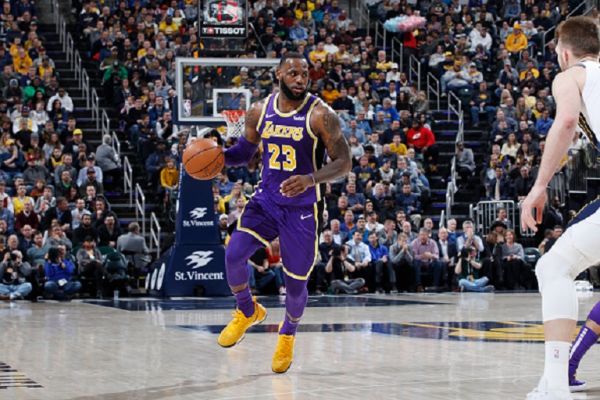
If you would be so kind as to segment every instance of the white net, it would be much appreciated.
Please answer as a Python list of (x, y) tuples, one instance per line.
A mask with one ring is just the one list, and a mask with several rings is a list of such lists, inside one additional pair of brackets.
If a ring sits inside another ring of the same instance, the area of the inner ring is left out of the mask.
[(245, 118), (246, 110), (223, 110), (222, 113), (227, 125), (227, 138), (238, 137), (242, 136), (244, 132), (245, 126)]

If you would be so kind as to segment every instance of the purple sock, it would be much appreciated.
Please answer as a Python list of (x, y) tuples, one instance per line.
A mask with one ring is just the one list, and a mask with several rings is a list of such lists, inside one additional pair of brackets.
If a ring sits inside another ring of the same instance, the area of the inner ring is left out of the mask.
[(255, 311), (255, 307), (251, 293), (249, 287), (246, 288), (239, 292), (234, 294), (235, 298), (236, 298), (237, 308), (243, 312), (246, 317), (249, 317), (253, 315)]
[[(247, 233), (238, 231), (234, 231), (232, 235), (225, 255), (227, 278), (229, 286), (233, 288), (244, 284), (248, 285), (249, 273), (247, 263), (248, 258), (263, 245), (256, 239)], [(255, 309), (250, 290), (247, 285), (244, 289), (234, 294), (238, 308), (243, 312), (246, 317), (250, 317), (254, 313)]]
[[(578, 367), (581, 360), (590, 347), (596, 343), (598, 339), (598, 335), (591, 329), (584, 325), (581, 329), (572, 345), (569, 364), (569, 375), (570, 379), (575, 376)], [(600, 325), (600, 302), (598, 302), (590, 312), (588, 316), (588, 319)]]
[(286, 315), (282, 326), (278, 334), (295, 335), (299, 324), (299, 320), (302, 315), (307, 302), (308, 295), (307, 286), (307, 280), (298, 280), (285, 275), (286, 297)]

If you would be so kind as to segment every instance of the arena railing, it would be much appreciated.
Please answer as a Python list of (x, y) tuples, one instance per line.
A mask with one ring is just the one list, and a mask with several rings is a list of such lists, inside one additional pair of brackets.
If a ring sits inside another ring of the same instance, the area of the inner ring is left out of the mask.
[(375, 22), (374, 29), (374, 43), (376, 48), (379, 48), (386, 49), (387, 41), (387, 31), (382, 23), (378, 20)]
[[(414, 83), (415, 81), (417, 84), (417, 90), (420, 91), (421, 89), (421, 64), (419, 60), (413, 55), (411, 55), (409, 61), (409, 80)], [(412, 77), (416, 75), (416, 79)]]
[(435, 109), (440, 110), (440, 83), (438, 79), (430, 72), (427, 75), (427, 96), (429, 100), (435, 100), (437, 108)]
[(438, 229), (445, 227), (445, 210), (442, 210), (440, 213), (440, 219), (438, 225)]
[[(67, 26), (66, 21), (60, 10), (59, 0), (52, 0), (53, 20), (56, 27), (56, 31), (59, 35), (59, 41), (62, 45), (63, 52), (65, 53), (66, 60), (70, 67), (74, 72), (75, 77), (79, 82), (78, 88), (81, 90), (86, 103), (86, 108), (90, 110), (90, 104), (92, 100), (92, 93), (90, 90), (90, 82), (89, 75), (83, 66), (81, 57), (79, 52), (74, 45), (75, 42), (70, 32), (67, 31)], [(96, 103), (91, 103), (92, 118), (95, 118), (97, 124), (96, 129), (99, 129), (99, 103), (96, 95)]]
[(145, 206), (146, 202), (145, 200), (145, 196), (141, 187), (137, 182), (135, 188), (135, 204), (136, 220), (141, 222), (142, 234), (145, 238), (146, 228), (146, 219)]
[(561, 205), (565, 204), (567, 196), (567, 182), (565, 173), (561, 171), (554, 175), (551, 180), (548, 186), (547, 193), (550, 202), (556, 196), (557, 196)]
[(100, 130), (100, 121), (99, 102), (99, 98), (98, 96), (95, 88), (92, 88), (90, 97), (91, 103), (91, 109), (92, 119), (96, 121), (96, 130)]
[(107, 113), (105, 109), (102, 109), (101, 114), (101, 127), (102, 125), (101, 136), (103, 137), (106, 135), (110, 135), (110, 120)]
[(567, 163), (567, 171), (568, 189), (569, 193), (583, 194), (587, 193), (587, 180), (588, 170), (585, 165), (584, 160), (584, 152), (578, 149), (571, 149), (569, 159)]
[[(451, 181), (447, 183), (447, 188), (445, 197), (446, 205), (445, 210), (445, 214), (447, 218), (451, 218), (451, 207), (453, 202), (454, 190), (453, 184)], [(451, 169), (453, 169), (452, 166)]]
[(399, 66), (399, 71), (404, 72), (403, 65), (404, 60), (403, 56), (404, 52), (404, 48), (403, 44), (397, 37), (393, 37), (391, 43), (391, 55), (392, 61), (397, 63)]
[[(462, 113), (462, 104), (460, 100), (453, 91), (448, 91), (448, 95), (447, 99), (448, 105), (448, 120), (449, 122), (452, 118), (453, 113), (459, 120), (460, 121)], [(453, 103), (453, 98), (456, 102), (456, 107)]]
[(111, 136), (111, 144), (113, 149), (117, 155), (118, 158), (121, 159), (121, 145), (117, 135), (115, 131), (112, 131)]
[[(594, 5), (595, 1), (583, 1), (572, 10), (572, 11), (568, 13), (566, 19), (572, 16), (581, 9), (581, 8), (585, 6), (585, 10), (582, 13), (582, 15), (588, 15), (596, 6)], [(558, 25), (554, 25), (542, 34), (542, 52), (544, 56), (546, 53), (546, 49), (551, 41), (554, 39), (554, 34), (551, 39), (549, 34), (553, 34), (556, 29)]]
[(516, 230), (517, 213), (517, 208), (513, 200), (501, 200), (497, 201), (493, 200), (493, 201), (479, 201), (476, 206), (470, 205), (470, 209), (469, 213), (470, 217), (474, 223), (477, 233), (483, 236), (487, 234), (491, 228), (492, 224), (496, 221), (498, 210), (502, 208), (506, 209), (509, 220), (511, 224), (510, 228)]
[(369, 32), (370, 26), (370, 18), (369, 11), (367, 5), (360, 1), (361, 5), (356, 9), (358, 15), (357, 22), (358, 27), (366, 30), (367, 34)]
[(129, 206), (131, 207), (133, 204), (133, 176), (132, 169), (131, 165), (127, 156), (125, 156), (123, 160), (123, 187), (124, 193), (129, 193)]
[(78, 50), (75, 50), (74, 55), (74, 77), (75, 79), (78, 83), (78, 87), (81, 91), (83, 84), (81, 77), (82, 70), (81, 65), (82, 63), (80, 54)]
[(161, 231), (161, 227), (157, 218), (154, 212), (151, 212), (150, 217), (150, 249), (151, 251), (155, 250), (157, 260), (160, 256), (160, 252), (161, 248), (160, 243)]

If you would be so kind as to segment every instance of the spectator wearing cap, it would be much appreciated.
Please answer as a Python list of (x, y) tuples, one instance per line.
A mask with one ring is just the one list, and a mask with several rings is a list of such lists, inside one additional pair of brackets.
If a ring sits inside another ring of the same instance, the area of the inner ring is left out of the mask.
[(50, 98), (47, 103), (47, 111), (50, 112), (52, 111), (53, 104), (55, 100), (59, 100), (62, 109), (64, 109), (69, 113), (73, 112), (74, 106), (72, 99), (63, 87), (59, 87), (58, 93), (51, 97)]
[(80, 187), (79, 194), (81, 196), (85, 196), (87, 187), (93, 186), (97, 194), (103, 194), (104, 190), (103, 184), (97, 180), (96, 171), (94, 167), (89, 167), (82, 170), (86, 173), (86, 178), (83, 183)]
[(392, 63), (391, 66), (390, 70), (386, 73), (386, 82), (390, 83), (391, 81), (396, 82), (400, 80), (401, 74), (398, 69), (398, 64), (396, 63)]
[(219, 235), (221, 242), (223, 245), (227, 245), (229, 240), (229, 231), (228, 218), (227, 214), (220, 214), (218, 223)]
[(96, 158), (92, 152), (86, 159), (85, 166), (80, 169), (77, 179), (77, 184), (79, 187), (84, 186), (84, 182), (88, 179), (89, 173), (88, 171), (90, 168), (94, 170), (95, 177), (95, 181), (101, 184), (103, 182), (103, 178), (102, 169), (95, 165)]
[[(510, 53), (514, 54), (518, 54), (523, 50), (527, 49), (528, 44), (528, 40), (526, 36), (521, 29), (520, 23), (516, 22), (513, 26), (513, 32), (508, 35), (505, 42), (505, 47)], [(516, 0), (515, 3), (519, 3)]]

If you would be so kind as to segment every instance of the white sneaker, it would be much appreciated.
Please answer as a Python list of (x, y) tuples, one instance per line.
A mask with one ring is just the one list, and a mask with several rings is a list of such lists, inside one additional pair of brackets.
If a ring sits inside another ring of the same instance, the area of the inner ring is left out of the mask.
[(550, 392), (545, 389), (541, 390), (538, 387), (531, 392), (527, 395), (526, 400), (573, 400), (573, 399), (569, 391)]

